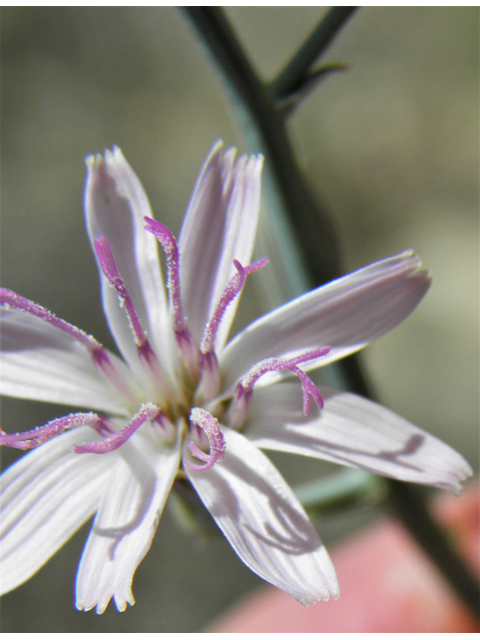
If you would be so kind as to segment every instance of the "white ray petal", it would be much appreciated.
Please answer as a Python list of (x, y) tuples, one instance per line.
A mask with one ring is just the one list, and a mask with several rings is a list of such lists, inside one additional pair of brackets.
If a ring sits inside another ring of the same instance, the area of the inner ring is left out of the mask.
[[(133, 574), (149, 549), (172, 484), (179, 466), (180, 448), (178, 443), (171, 448), (159, 446), (153, 433), (138, 433), (118, 450), (118, 455), (109, 485), (105, 487), (103, 498), (84, 551), (77, 576), (76, 589), (76, 605), (78, 609), (89, 610), (96, 606), (98, 614), (104, 611), (112, 597), (120, 611), (125, 610), (127, 604), (134, 604), (132, 589)], [(143, 428), (152, 428), (148, 422)]]
[[(226, 213), (226, 220), (223, 250), (218, 267), (209, 313), (209, 318), (213, 315), (218, 301), (231, 277), (237, 273), (233, 261), (238, 260), (244, 267), (250, 263), (254, 246), (260, 209), (261, 187), (261, 176), (263, 164), (263, 157), (251, 156), (247, 159), (244, 155), (238, 161), (234, 171), (232, 192)], [(226, 340), (241, 296), (239, 294), (228, 307), (218, 330), (215, 344), (217, 352), (221, 351)]]
[[(114, 148), (114, 152), (106, 151), (105, 158), (90, 156), (87, 160), (88, 173), (85, 194), (85, 208), (87, 227), (91, 243), (100, 236), (105, 236), (111, 246), (117, 267), (131, 297), (143, 327), (156, 348), (157, 355), (166, 369), (170, 370), (172, 355), (166, 346), (173, 342), (164, 286), (158, 254), (158, 244), (154, 236), (144, 230), (144, 216), (152, 217), (151, 206), (140, 182), (118, 148)], [(139, 369), (137, 354), (131, 331), (124, 309), (120, 308), (116, 292), (109, 284), (99, 267), (104, 308), (111, 330), (124, 357), (134, 368)]]
[[(70, 335), (36, 317), (14, 309), (0, 308), (1, 359), (0, 368), (1, 394), (9, 396), (76, 406), (119, 414), (123, 414), (125, 410), (123, 398), (109, 385), (96, 369), (88, 352)], [(129, 374), (115, 356), (108, 354), (124, 374)]]
[(67, 432), (25, 455), (3, 473), (0, 479), (0, 593), (6, 593), (23, 583), (39, 570), (97, 509), (104, 486), (108, 484), (111, 459), (104, 456), (84, 456), (73, 453), (73, 445), (96, 438), (91, 429), (82, 427), (73, 431)]
[(267, 457), (240, 434), (225, 428), (224, 433), (226, 444), (225, 458), (208, 471), (195, 471), (185, 466), (185, 471), (200, 497), (236, 552), (246, 565), (264, 579), (294, 596), (304, 605), (334, 596), (338, 597), (339, 590), (334, 568), (324, 547), (297, 498)]
[(250, 409), (245, 434), (257, 447), (288, 452), (322, 459), (400, 480), (424, 484), (457, 492), (461, 491), (461, 483), (473, 472), (463, 457), (446, 444), (381, 405), (351, 393), (329, 389), (320, 388), (326, 406), (320, 411), (316, 405), (312, 407), (308, 416), (303, 416), (301, 385), (288, 382), (282, 382), (256, 390)]
[[(196, 340), (200, 343), (205, 325), (210, 318), (221, 295), (229, 280), (237, 272), (232, 261), (236, 258), (244, 267), (250, 262), (257, 228), (260, 202), (262, 158), (241, 156), (235, 164), (235, 149), (223, 153), (221, 143), (217, 143), (213, 148), (202, 169), (193, 192), (179, 238), (181, 265), (182, 297), (189, 327)], [(231, 322), (238, 300), (235, 300), (230, 306), (219, 330), (217, 344), (223, 344)]]
[(262, 317), (250, 325), (228, 344), (220, 357), (225, 389), (231, 386), (259, 360), (273, 356), (292, 355), (321, 346), (331, 346), (330, 354), (301, 366), (307, 370), (328, 364), (358, 350), (388, 332), (400, 323), (413, 311), (425, 294), (430, 284), (428, 274), (424, 271), (419, 271), (420, 261), (410, 250), (398, 255), (382, 260), (303, 295)]

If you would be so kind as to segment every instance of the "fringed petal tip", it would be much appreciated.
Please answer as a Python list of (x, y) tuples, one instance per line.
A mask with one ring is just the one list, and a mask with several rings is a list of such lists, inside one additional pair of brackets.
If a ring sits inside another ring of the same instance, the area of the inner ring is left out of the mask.
[(99, 153), (89, 154), (89, 155), (85, 157), (85, 163), (87, 167), (87, 170), (89, 174), (93, 171), (100, 168), (104, 162), (104, 156)]
[(417, 279), (425, 282), (430, 286), (432, 281), (432, 277), (429, 270), (424, 268), (420, 258), (417, 253), (411, 248), (401, 253), (398, 257), (405, 259), (405, 266), (411, 271), (408, 277)]
[(303, 607), (307, 608), (320, 602), (327, 602), (331, 599), (338, 600), (340, 595), (339, 583), (330, 579), (324, 587), (317, 589), (316, 594), (311, 593), (307, 595), (285, 589), (283, 589), (297, 600)]
[(442, 485), (439, 485), (439, 487), (450, 491), (458, 497), (464, 497), (463, 489), (464, 491), (463, 483), (474, 474), (473, 470), (466, 460), (458, 454), (459, 456), (458, 464), (457, 468), (451, 470), (451, 481)]
[(98, 153), (94, 153), (90, 154), (85, 157), (85, 162), (88, 169), (94, 168), (98, 168), (104, 162), (110, 163), (113, 161), (126, 162), (125, 158), (121, 149), (116, 145), (114, 145), (111, 150), (105, 147), (104, 154)]
[(332, 598), (336, 601), (340, 596), (340, 592), (338, 588), (334, 589), (325, 589), (320, 592), (319, 597), (313, 598), (307, 598), (296, 596), (295, 594), (291, 594), (303, 607), (307, 608), (312, 605), (314, 605), (321, 601), (328, 602)]
[[(106, 598), (98, 602), (88, 602), (84, 600), (80, 600), (77, 598), (75, 605), (76, 609), (81, 612), (86, 612), (95, 609), (95, 613), (98, 615), (102, 615), (106, 610), (112, 599), (112, 595)], [(128, 593), (121, 597), (114, 595), (113, 598), (117, 611), (121, 613), (125, 612), (129, 606), (132, 606), (136, 603), (131, 588)]]

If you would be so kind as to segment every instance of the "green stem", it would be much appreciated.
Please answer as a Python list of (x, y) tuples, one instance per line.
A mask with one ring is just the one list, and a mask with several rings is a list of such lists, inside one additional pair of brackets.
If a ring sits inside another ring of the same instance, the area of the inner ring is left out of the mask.
[[(317, 204), (294, 159), (285, 124), (285, 115), (274, 103), (271, 95), (284, 95), (294, 86), (317, 57), (327, 46), (353, 12), (353, 8), (343, 7), (330, 11), (308, 41), (274, 83), (274, 94), (257, 76), (239, 43), (232, 28), (219, 8), (201, 7), (184, 7), (183, 11), (193, 24), (223, 79), (250, 147), (265, 154), (267, 170), (274, 190), (278, 193), (278, 201), (286, 216), (285, 226), (296, 234), (299, 245), (296, 245), (297, 259), (305, 265), (315, 286), (339, 276), (341, 272), (336, 241), (332, 225)], [(456, 592), (478, 618), (480, 596), (478, 583), (451, 547), (446, 536), (430, 516), (425, 499), (420, 488), (389, 480), (391, 500), (397, 516), (433, 561)], [(352, 356), (337, 363), (342, 377), (349, 390), (368, 397), (373, 397), (356, 358)], [(302, 259), (299, 254), (298, 246), (302, 246)]]

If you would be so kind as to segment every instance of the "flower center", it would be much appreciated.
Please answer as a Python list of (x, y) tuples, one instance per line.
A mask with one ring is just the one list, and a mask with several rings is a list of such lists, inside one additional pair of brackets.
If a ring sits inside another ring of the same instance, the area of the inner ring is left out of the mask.
[[(204, 464), (199, 465), (186, 459), (185, 464), (195, 470), (208, 470), (224, 457), (225, 443), (219, 420), (204, 408), (215, 400), (221, 392), (221, 375), (215, 345), (218, 329), (230, 304), (242, 291), (247, 276), (261, 269), (269, 262), (267, 258), (246, 266), (234, 259), (234, 265), (237, 271), (227, 284), (205, 328), (200, 345), (196, 344), (183, 311), (180, 277), (180, 255), (175, 237), (164, 225), (146, 217), (146, 230), (154, 234), (161, 244), (166, 254), (169, 303), (174, 333), (180, 357), (180, 370), (175, 372), (177, 381), (175, 390), (152, 347), (133, 300), (120, 273), (111, 248), (106, 238), (102, 236), (93, 241), (100, 267), (108, 282), (115, 290), (128, 319), (137, 350), (138, 357), (152, 386), (155, 401), (142, 403), (123, 375), (121, 369), (101, 344), (81, 330), (58, 318), (42, 307), (5, 289), (0, 289), (0, 301), (7, 306), (33, 315), (65, 332), (87, 349), (97, 369), (122, 396), (132, 409), (140, 407), (127, 424), (121, 427), (112, 419), (93, 413), (76, 413), (50, 422), (43, 426), (23, 433), (7, 434), (0, 429), (0, 444), (22, 449), (31, 449), (69, 429), (81, 426), (90, 426), (102, 439), (75, 446), (74, 451), (79, 454), (105, 454), (113, 451), (129, 440), (138, 429), (148, 422), (165, 444), (173, 444), (177, 439), (177, 428), (187, 429), (181, 436), (188, 438), (189, 452)], [(238, 382), (229, 406), (222, 416), (230, 428), (241, 429), (245, 421), (254, 386), (265, 373), (288, 371), (300, 378), (304, 398), (303, 407), (305, 415), (309, 412), (311, 396), (321, 408), (324, 402), (314, 383), (298, 365), (327, 354), (330, 347), (322, 347), (292, 358), (268, 358), (256, 364)]]

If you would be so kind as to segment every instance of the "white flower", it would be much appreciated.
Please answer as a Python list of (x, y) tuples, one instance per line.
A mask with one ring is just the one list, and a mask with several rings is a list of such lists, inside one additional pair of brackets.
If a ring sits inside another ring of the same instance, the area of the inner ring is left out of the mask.
[[(92, 412), (70, 414), (27, 433), (0, 434), (0, 444), (32, 450), (2, 474), (0, 508), (0, 574), (2, 594), (28, 580), (90, 516), (97, 514), (78, 569), (75, 606), (103, 612), (113, 596), (119, 611), (134, 603), (131, 587), (134, 573), (149, 548), (174, 479), (187, 477), (240, 558), (261, 577), (296, 597), (303, 605), (338, 595), (337, 579), (328, 554), (295, 495), (260, 449), (275, 449), (324, 459), (399, 479), (459, 491), (461, 481), (471, 472), (466, 461), (448, 446), (379, 405), (349, 393), (316, 388), (305, 372), (348, 355), (389, 331), (409, 315), (427, 291), (430, 280), (411, 251), (387, 258), (302, 296), (255, 321), (227, 344), (227, 337), (246, 276), (265, 266), (267, 259), (250, 265), (259, 211), (262, 158), (240, 157), (216, 144), (201, 171), (177, 242), (169, 230), (152, 219), (147, 196), (119, 149), (89, 159), (85, 203), (88, 231), (99, 268), (105, 314), (122, 358), (107, 351), (95, 339), (36, 304), (3, 288), (0, 293), (2, 332), (2, 394), (86, 408)], [(161, 276), (157, 239), (165, 251), (168, 270), (167, 289)]]

